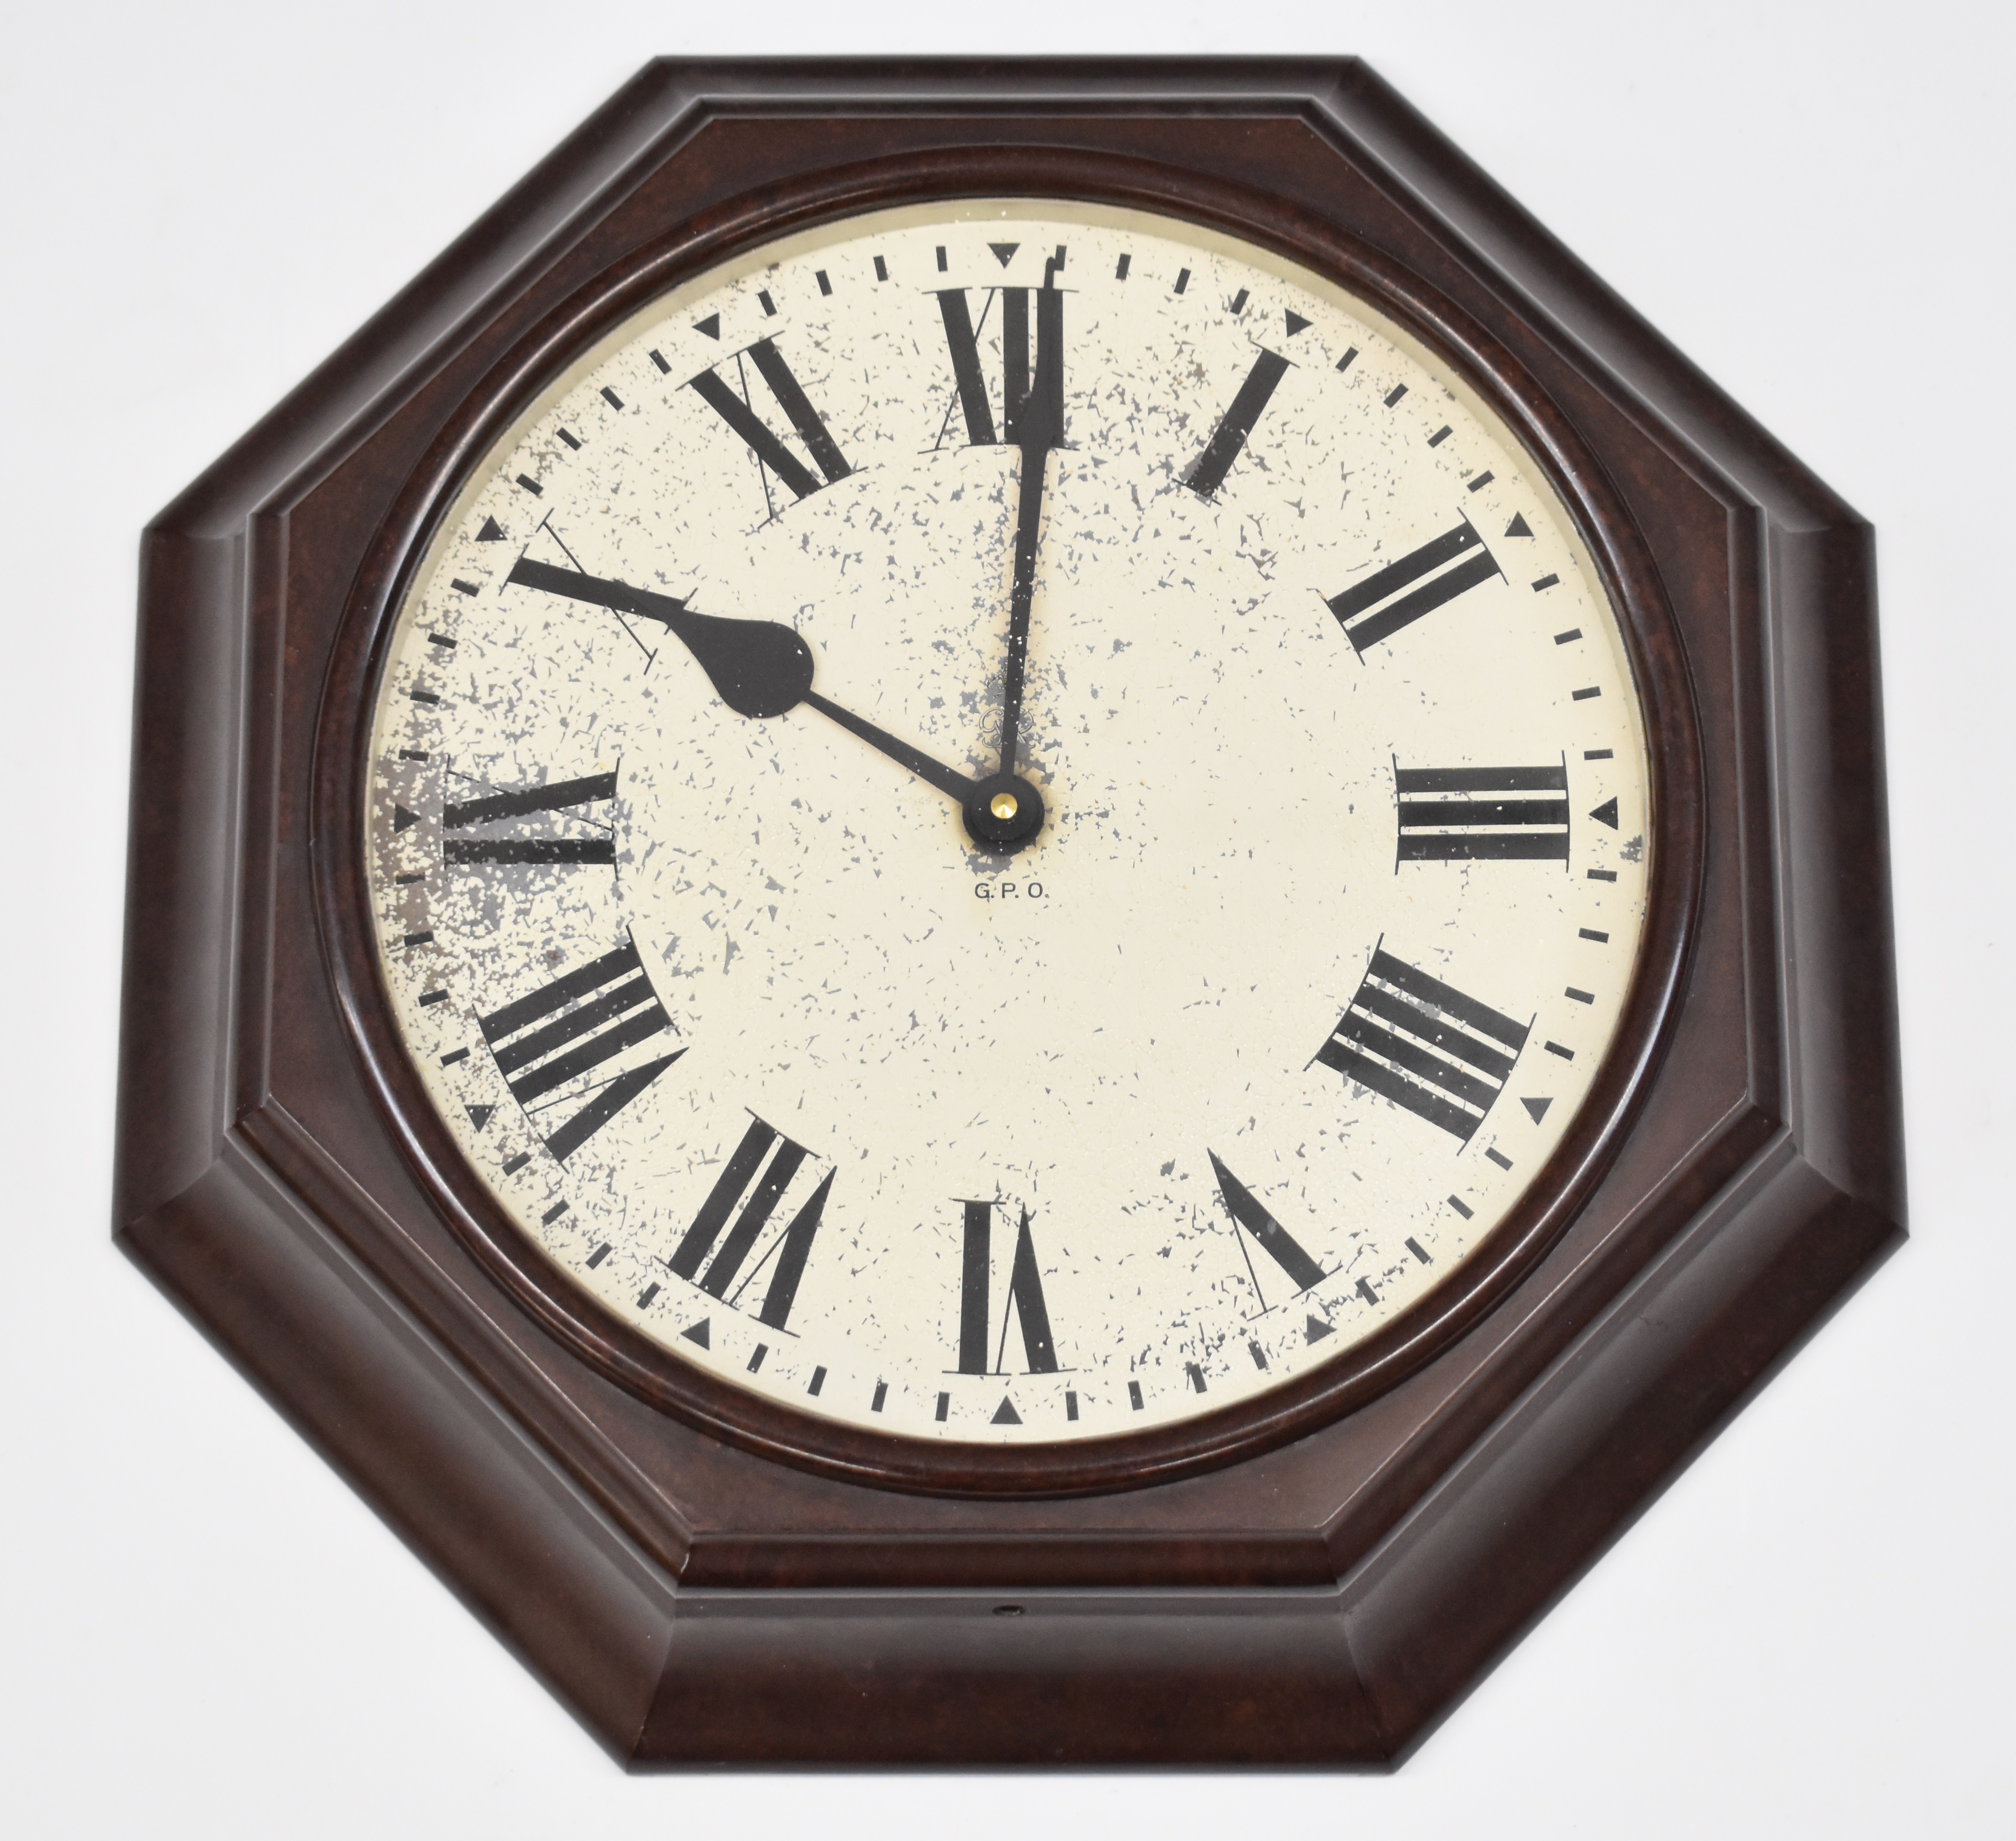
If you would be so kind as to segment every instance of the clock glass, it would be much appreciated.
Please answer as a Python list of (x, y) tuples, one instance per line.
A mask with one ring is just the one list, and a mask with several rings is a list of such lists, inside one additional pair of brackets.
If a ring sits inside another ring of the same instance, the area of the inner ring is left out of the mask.
[(1450, 1277), (1529, 1191), (1587, 1097), (1625, 1009), (1644, 920), (1650, 789), (1642, 710), (1618, 618), (1583, 539), (1532, 457), (1446, 360), (1337, 284), (1260, 247), (1169, 218), (1059, 200), (970, 200), (859, 216), (749, 251), (664, 294), (577, 358), (470, 470), (411, 574), (379, 676), (364, 845), (384, 989), (413, 1068), (468, 1165), (554, 1275), (685, 1363), (808, 1415), (918, 1439), (1041, 1445), (1165, 1426), (1248, 1399), (1345, 1355)]

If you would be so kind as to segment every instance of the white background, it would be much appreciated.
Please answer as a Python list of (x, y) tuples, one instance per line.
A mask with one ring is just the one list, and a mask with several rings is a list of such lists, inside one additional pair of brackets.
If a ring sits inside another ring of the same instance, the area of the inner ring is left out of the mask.
[[(1433, 5), (1023, 4), (987, 9), (782, 1), (709, 13), (587, 0), (241, 6), (153, 3), (24, 9), (0, 52), (0, 256), (5, 582), (0, 607), (7, 1205), (0, 1221), (0, 1825), (21, 1836), (992, 1836), (1289, 1832), (1360, 1836), (1991, 1836), (2016, 1825), (2004, 1751), (2016, 1620), (2010, 1449), (2016, 1229), (2002, 1164), (2009, 1126), (2011, 543), (2012, 60), (2006, 6), (1442, 0)], [(652, 52), (1359, 52), (1878, 528), (1914, 1237), (1396, 1775), (625, 1778), (110, 1246), (108, 1209), (135, 553), (140, 526)]]

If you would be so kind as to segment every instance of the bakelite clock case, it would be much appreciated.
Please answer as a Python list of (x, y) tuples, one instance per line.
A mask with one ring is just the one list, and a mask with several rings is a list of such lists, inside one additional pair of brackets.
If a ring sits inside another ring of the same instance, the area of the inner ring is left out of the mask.
[[(1903, 1233), (1902, 1159), (1870, 530), (1360, 63), (655, 63), (639, 75), (153, 524), (144, 549), (115, 1223), (121, 1245), (625, 1763), (1390, 1763), (1402, 1756)], [(1368, 297), (1430, 347), (1514, 427), (1575, 516), (1624, 619), (1651, 733), (1654, 874), (1645, 947), (1620, 1039), (1561, 1155), (1483, 1255), (1333, 1371), (1165, 1432), (977, 1459), (820, 1424), (680, 1374), (567, 1297), (481, 1214), (398, 1054), (366, 946), (358, 810), (373, 653), (441, 494), (528, 389), (618, 318), (689, 273), (789, 229), (898, 203), (980, 196), (1063, 197), (1165, 212), (1270, 247)]]

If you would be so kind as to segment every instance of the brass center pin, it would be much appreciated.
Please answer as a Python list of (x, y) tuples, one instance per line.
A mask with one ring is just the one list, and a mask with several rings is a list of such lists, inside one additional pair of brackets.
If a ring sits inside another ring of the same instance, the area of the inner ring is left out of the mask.
[(1018, 802), (1013, 794), (1004, 792), (995, 794), (991, 802), (990, 809), (992, 816), (998, 820), (1006, 821), (1014, 817), (1018, 809)]

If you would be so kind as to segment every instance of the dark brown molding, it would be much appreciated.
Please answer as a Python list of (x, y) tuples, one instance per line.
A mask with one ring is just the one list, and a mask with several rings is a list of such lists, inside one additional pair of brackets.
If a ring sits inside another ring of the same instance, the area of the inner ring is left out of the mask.
[[(1083, 62), (654, 63), (628, 85), (155, 521), (144, 551), (116, 1221), (123, 1245), (615, 1753), (629, 1762), (1388, 1762), (1405, 1753), (1902, 1234), (1902, 1161), (1871, 560), (1868, 529), (1361, 64)], [(355, 726), (401, 564), (492, 419), (622, 304), (797, 211), (811, 216), (938, 189), (1104, 196), (1233, 225), (1376, 297), (1459, 365), (1549, 465), (1627, 613), (1659, 740), (1660, 938), (1590, 1123), (1472, 1294), (1396, 1331), (1361, 1367), (1254, 1412), (1036, 1475), (908, 1472), (891, 1439), (824, 1456), (704, 1390), (667, 1392), (646, 1356), (533, 1286), (409, 1105), (354, 935)]]
[[(1602, 470), (1529, 375), (1462, 311), (1362, 244), (1248, 189), (1226, 187), (1185, 171), (1085, 153), (1017, 147), (937, 153), (835, 168), (742, 196), (615, 265), (553, 310), (474, 387), (396, 499), (357, 578), (322, 704), (314, 823), (321, 923), (335, 983), (384, 1116), (443, 1213), (525, 1309), (619, 1382), (700, 1428), (759, 1453), (855, 1481), (953, 1493), (1070, 1493), (1147, 1486), (1277, 1446), (1392, 1386), (1503, 1298), (1582, 1209), (1642, 1101), (1669, 1033), (1699, 898), (1702, 845), (1698, 737), (1681, 647), (1653, 564)], [(482, 455), (573, 358), (653, 298), (752, 243), (832, 218), (902, 202), (989, 194), (1071, 198), (1168, 213), (1263, 243), (1352, 290), (1438, 351), (1516, 431), (1552, 478), (1621, 610), (1648, 720), (1653, 768), (1651, 922), (1623, 1026), (1572, 1131), (1517, 1209), (1443, 1285), (1346, 1356), (1257, 1400), (1158, 1431), (1046, 1449), (998, 1448), (884, 1437), (803, 1418), (680, 1361), (564, 1282), (509, 1223), (433, 1114), (401, 1047), (372, 943), (370, 897), (357, 852), (370, 722), (386, 645), (418, 562)]]

